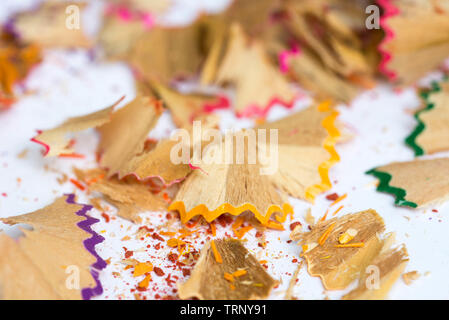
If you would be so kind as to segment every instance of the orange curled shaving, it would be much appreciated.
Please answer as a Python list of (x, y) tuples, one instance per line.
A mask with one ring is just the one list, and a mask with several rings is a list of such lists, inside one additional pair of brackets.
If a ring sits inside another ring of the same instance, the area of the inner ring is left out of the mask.
[(214, 222), (211, 222), (210, 224), (211, 232), (214, 237), (216, 236), (216, 227)]
[(149, 283), (151, 280), (151, 275), (148, 274), (138, 285), (138, 287), (147, 289), (149, 285)]
[(176, 232), (171, 232), (163, 231), (158, 232), (162, 235), (167, 236), (172, 236), (176, 235)]
[(236, 271), (232, 274), (233, 276), (234, 277), (239, 277), (244, 275), (248, 272), (247, 271), (243, 269), (240, 269)]
[(240, 229), (241, 230), (236, 230), (234, 231), (238, 239), (241, 239), (246, 233), (252, 229), (254, 228), (251, 226), (247, 226)]
[(104, 178), (105, 174), (101, 174), (96, 177), (94, 177), (90, 179), (87, 181), (86, 182), (87, 185), (90, 185), (95, 183)]
[(328, 133), (328, 135), (323, 144), (324, 149), (328, 151), (331, 157), (327, 160), (320, 164), (318, 169), (321, 179), (321, 183), (311, 186), (306, 189), (306, 199), (313, 202), (316, 196), (317, 195), (331, 188), (332, 184), (329, 178), (329, 171), (332, 166), (340, 160), (339, 156), (335, 149), (335, 145), (340, 136), (340, 132), (335, 125), (335, 121), (339, 113), (331, 108), (330, 100), (322, 103), (318, 107), (319, 111), (323, 112), (332, 111), (330, 115), (323, 120), (322, 125)]
[(266, 224), (266, 227), (273, 229), (280, 230), (284, 230), (284, 228), (282, 224), (271, 220)]
[(326, 231), (322, 234), (318, 240), (319, 245), (323, 245), (329, 236), (335, 226), (336, 223), (334, 223), (330, 225)]
[(203, 216), (207, 222), (211, 222), (224, 213), (228, 213), (234, 216), (237, 216), (246, 211), (251, 211), (259, 222), (268, 227), (272, 227), (283, 230), (283, 226), (269, 219), (274, 213), (278, 212), (282, 213), (282, 216), (276, 216), (276, 220), (282, 223), (286, 221), (287, 215), (293, 212), (293, 208), (287, 203), (283, 204), (282, 210), (278, 205), (271, 205), (264, 216), (261, 214), (253, 204), (245, 204), (239, 207), (235, 207), (228, 203), (223, 204), (211, 212), (204, 204), (198, 205), (188, 212), (186, 212), (184, 204), (182, 201), (176, 201), (169, 206), (168, 210), (178, 211), (180, 215), (182, 223), (185, 223), (196, 216)]
[(325, 213), (321, 219), (319, 220), (321, 221), (325, 221), (329, 212), (329, 209), (327, 209)]
[(58, 155), (58, 157), (63, 158), (77, 158), (82, 159), (86, 157), (82, 154), (74, 153), (66, 154), (68, 153), (62, 153)]
[(344, 206), (343, 205), (339, 207), (333, 214), (334, 217)]
[(337, 198), (330, 206), (332, 206), (343, 200), (347, 197), (347, 196), (346, 192), (345, 194)]
[(143, 263), (139, 263), (136, 265), (134, 267), (133, 277), (138, 277), (152, 271), (153, 270), (153, 266), (151, 263), (147, 262)]
[(223, 263), (222, 258), (216, 247), (214, 240), (210, 240), (212, 241), (210, 242), (211, 246), (215, 259), (217, 263)]
[(360, 243), (356, 243), (340, 244), (336, 244), (335, 247), (338, 248), (357, 248), (364, 247), (364, 243), (362, 242), (358, 242)]
[(167, 243), (168, 246), (174, 248), (179, 246), (183, 244), (184, 244), (184, 242), (180, 240), (175, 238), (172, 238), (168, 240)]
[(82, 191), (86, 190), (85, 189), (85, 188), (82, 184), (82, 183), (75, 179), (72, 178), (68, 180), (73, 184), (79, 189)]
[(232, 282), (234, 281), (234, 276), (232, 274), (225, 272), (224, 275), (224, 277), (227, 281)]

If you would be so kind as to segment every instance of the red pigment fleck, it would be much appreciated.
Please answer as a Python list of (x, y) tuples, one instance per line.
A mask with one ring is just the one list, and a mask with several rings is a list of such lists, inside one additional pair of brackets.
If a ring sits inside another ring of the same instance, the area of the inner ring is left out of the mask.
[(257, 231), (255, 235), (256, 238), (258, 238), (262, 236), (264, 234), (262, 232), (258, 231)]
[(233, 224), (233, 219), (229, 216), (225, 215), (221, 215), (217, 220), (219, 224), (223, 227), (227, 227), (226, 226), (231, 224), (232, 222)]
[(172, 262), (175, 263), (177, 261), (178, 257), (179, 256), (175, 253), (171, 253), (168, 255), (168, 259)]
[(103, 212), (101, 215), (105, 220), (107, 224), (108, 222), (109, 224), (110, 218), (107, 214)]
[(168, 275), (167, 278), (165, 278), (166, 281), (169, 286), (170, 286), (176, 283), (176, 281), (170, 279), (171, 275)]
[(162, 238), (159, 234), (155, 233), (153, 233), (152, 236), (153, 239), (161, 241), (165, 241), (164, 238)]
[(133, 255), (133, 251), (125, 251), (125, 258), (129, 258)]
[(298, 262), (298, 259), (294, 258), (292, 261), (292, 263), (294, 263)]
[(3, 198), (4, 197), (7, 197), (7, 193), (2, 193)]
[(145, 226), (141, 226), (143, 227), (139, 227), (138, 231), (144, 230), (148, 232), (153, 232), (154, 230), (153, 228), (149, 228)]
[(432, 209), (432, 212), (436, 212), (437, 214), (438, 210), (436, 209)]
[(165, 275), (164, 271), (160, 268), (158, 267), (154, 267), (153, 271), (157, 274), (156, 275), (160, 276), (164, 276)]
[(160, 245), (162, 244), (158, 243), (153, 247), (157, 250), (159, 250), (160, 249)]
[(190, 275), (191, 273), (190, 269), (182, 269), (183, 276), (185, 277)]
[(303, 225), (299, 222), (295, 222), (291, 224), (290, 225), (290, 230), (292, 231), (294, 230), (296, 226), (301, 226)]
[(338, 199), (339, 197), (337, 193), (333, 193), (331, 194), (326, 196), (326, 198), (327, 200), (334, 201)]

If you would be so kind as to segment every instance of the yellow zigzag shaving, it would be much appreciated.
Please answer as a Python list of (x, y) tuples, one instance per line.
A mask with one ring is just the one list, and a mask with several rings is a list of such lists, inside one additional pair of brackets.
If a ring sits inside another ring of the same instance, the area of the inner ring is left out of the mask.
[[(254, 205), (248, 203), (239, 207), (235, 207), (228, 203), (224, 203), (211, 212), (204, 204), (198, 205), (188, 212), (186, 212), (184, 203), (181, 201), (176, 201), (169, 206), (168, 211), (178, 211), (180, 215), (182, 223), (186, 223), (195, 216), (203, 216), (207, 222), (211, 222), (224, 213), (228, 213), (234, 216), (237, 216), (246, 211), (251, 211), (255, 217), (261, 224), (271, 228), (283, 230), (282, 223), (286, 221), (287, 215), (293, 213), (293, 209), (290, 204), (286, 203), (281, 208), (276, 205), (271, 205), (265, 215), (261, 214)], [(331, 156), (329, 159), (320, 164), (318, 170), (321, 177), (321, 183), (308, 187), (306, 191), (306, 198), (310, 201), (314, 201), (316, 195), (329, 189), (332, 187), (328, 174), (331, 167), (341, 159), (335, 149), (335, 144), (340, 136), (340, 132), (335, 125), (335, 121), (339, 113), (331, 107), (331, 103), (327, 101), (320, 104), (317, 109), (321, 112), (327, 112), (332, 111), (330, 115), (323, 120), (322, 125), (329, 134), (322, 146), (328, 151)], [(277, 212), (282, 213), (282, 216), (276, 215), (275, 218), (278, 221), (270, 220), (270, 217)]]
[[(178, 211), (180, 215), (182, 223), (185, 223), (194, 217), (199, 215), (204, 217), (208, 223), (214, 220), (224, 213), (228, 213), (234, 216), (237, 216), (246, 211), (251, 211), (255, 217), (261, 224), (271, 228), (284, 230), (281, 223), (285, 222), (287, 215), (293, 213), (293, 209), (290, 204), (284, 203), (282, 209), (276, 205), (271, 205), (268, 209), (266, 215), (261, 214), (254, 205), (247, 203), (239, 207), (235, 207), (228, 203), (224, 203), (211, 212), (204, 204), (198, 205), (188, 212), (186, 212), (184, 204), (182, 201), (176, 201), (169, 206), (168, 210)], [(282, 213), (282, 216), (275, 215), (277, 222), (269, 218), (276, 212)]]
[(323, 120), (322, 125), (328, 133), (328, 135), (323, 144), (323, 147), (328, 151), (331, 156), (329, 159), (320, 164), (318, 168), (319, 173), (321, 177), (321, 183), (311, 186), (306, 189), (306, 199), (312, 202), (314, 202), (316, 196), (321, 193), (328, 190), (333, 186), (329, 178), (329, 171), (332, 166), (341, 160), (338, 154), (335, 149), (335, 145), (340, 137), (341, 135), (339, 131), (335, 125), (335, 121), (339, 114), (339, 112), (332, 108), (330, 101), (322, 102), (318, 107), (319, 112), (325, 112), (332, 111), (330, 115)]

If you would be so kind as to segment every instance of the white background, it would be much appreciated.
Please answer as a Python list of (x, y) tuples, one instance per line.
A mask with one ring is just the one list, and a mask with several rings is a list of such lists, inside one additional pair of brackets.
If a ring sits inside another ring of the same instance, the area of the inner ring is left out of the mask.
[[(73, 178), (72, 167), (95, 167), (94, 153), (98, 139), (95, 131), (89, 130), (76, 135), (76, 151), (87, 155), (86, 159), (77, 160), (42, 157), (40, 146), (28, 140), (35, 135), (36, 129), (47, 129), (59, 124), (69, 117), (85, 114), (106, 107), (123, 95), (130, 101), (135, 93), (132, 75), (126, 65), (121, 63), (109, 63), (91, 59), (86, 51), (78, 50), (69, 51), (47, 50), (43, 61), (17, 90), (20, 98), (10, 111), (0, 112), (0, 218), (31, 212), (51, 203), (57, 196), (70, 192), (77, 192), (79, 202), (87, 199), (69, 183), (61, 185), (56, 180), (64, 173)], [(418, 210), (394, 207), (394, 197), (375, 191), (375, 178), (364, 174), (368, 169), (394, 161), (413, 160), (413, 152), (402, 142), (416, 124), (412, 114), (419, 101), (412, 87), (398, 92), (387, 85), (381, 85), (375, 89), (362, 94), (349, 106), (339, 106), (341, 118), (354, 138), (336, 148), (342, 159), (330, 172), (334, 187), (329, 193), (349, 194), (339, 215), (373, 208), (384, 218), (388, 231), (396, 232), (397, 243), (406, 243), (410, 258), (406, 271), (417, 270), (422, 276), (408, 287), (399, 279), (388, 297), (394, 299), (449, 299), (449, 278), (446, 271), (449, 261), (449, 204)], [(120, 261), (124, 256), (123, 246), (136, 252), (133, 257), (142, 261), (148, 260), (167, 271), (172, 264), (166, 259), (169, 249), (154, 250), (152, 246), (158, 242), (153, 239), (121, 241), (126, 234), (133, 238), (138, 226), (119, 218), (106, 223), (94, 209), (91, 214), (102, 221), (93, 228), (107, 239), (97, 247), (101, 256), (112, 261), (100, 276), (106, 291), (99, 299), (135, 298), (131, 291), (141, 279), (132, 279), (130, 270), (125, 271)], [(266, 249), (258, 248), (254, 229), (247, 234), (247, 247), (260, 259), (268, 260), (268, 272), (282, 283), (273, 292), (271, 298), (282, 299), (297, 264), (291, 261), (299, 256), (300, 249), (295, 243), (287, 244), (290, 221), (286, 221), (286, 232), (266, 231), (268, 242)], [(293, 295), (300, 299), (339, 298), (343, 292), (324, 292), (319, 279), (310, 277), (303, 266)], [(223, 1), (175, 1), (175, 6), (164, 21), (168, 23), (186, 23), (202, 8), (213, 2), (215, 9), (225, 6)], [(295, 209), (295, 220), (305, 223), (303, 218), (308, 207), (312, 207), (312, 214), (318, 219), (323, 215), (331, 202), (321, 195), (313, 206), (303, 201), (291, 199)], [(11, 12), (29, 7), (36, 2), (11, 0), (0, 2), (0, 18), (3, 22)], [(156, 295), (172, 294), (164, 279), (154, 275), (148, 291), (142, 294), (149, 299)], [(220, 111), (222, 128), (251, 126), (252, 121), (236, 119), (230, 111)], [(97, 18), (101, 5), (96, 1), (84, 18), (88, 30), (93, 34), (100, 24)], [(174, 127), (167, 113), (151, 136), (156, 137), (167, 136)], [(165, 221), (165, 213), (144, 213), (145, 225), (156, 227)], [(276, 106), (269, 114), (269, 119), (276, 119), (292, 112)], [(194, 248), (201, 249), (205, 229), (190, 239)], [(299, 99), (293, 110), (298, 110), (311, 103), (310, 98)], [(12, 235), (17, 235), (17, 229), (0, 224), (0, 228)], [(24, 158), (17, 157), (23, 150), (28, 150)], [(218, 236), (222, 236), (226, 230), (219, 228)], [(180, 271), (172, 271), (183, 281)], [(113, 208), (107, 214), (115, 215)], [(431, 78), (439, 78), (438, 73)], [(438, 209), (437, 214), (430, 209)]]

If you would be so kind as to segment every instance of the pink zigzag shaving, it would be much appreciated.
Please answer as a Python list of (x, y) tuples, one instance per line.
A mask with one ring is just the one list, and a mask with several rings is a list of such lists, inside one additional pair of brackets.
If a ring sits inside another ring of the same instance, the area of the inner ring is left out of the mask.
[(395, 6), (391, 0), (377, 0), (378, 4), (383, 8), (384, 12), (380, 19), (380, 24), (383, 29), (385, 33), (385, 37), (379, 45), (378, 50), (381, 54), (382, 57), (379, 66), (379, 71), (386, 75), (391, 81), (397, 80), (397, 73), (387, 67), (392, 58), (392, 55), (385, 47), (386, 44), (394, 39), (395, 35), (393, 31), (388, 24), (388, 19), (398, 14), (399, 14), (399, 9)]
[(258, 117), (265, 118), (267, 115), (269, 111), (274, 105), (279, 104), (283, 106), (288, 109), (290, 109), (294, 106), (294, 102), (301, 96), (297, 95), (290, 101), (286, 101), (280, 98), (276, 97), (272, 98), (269, 102), (265, 107), (261, 107), (255, 104), (249, 105), (242, 111), (238, 112), (236, 112), (237, 117), (241, 118), (242, 117)]
[(109, 4), (106, 9), (105, 12), (106, 15), (114, 15), (118, 17), (122, 22), (128, 23), (134, 20), (140, 20), (143, 24), (146, 29), (149, 29), (154, 26), (155, 22), (153, 15), (149, 12), (133, 12), (126, 7), (117, 5)]
[(287, 73), (290, 67), (289, 64), (289, 60), (291, 57), (299, 55), (301, 51), (299, 45), (295, 44), (293, 45), (292, 45), (291, 49), (284, 50), (280, 52), (278, 56), (280, 70), (283, 74)]

